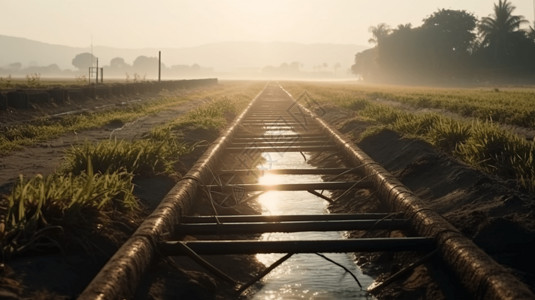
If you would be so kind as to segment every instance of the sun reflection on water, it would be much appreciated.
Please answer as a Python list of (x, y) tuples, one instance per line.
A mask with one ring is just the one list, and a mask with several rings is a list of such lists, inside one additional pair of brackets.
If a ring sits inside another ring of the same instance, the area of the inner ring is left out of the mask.
[[(345, 276), (341, 271), (318, 256), (313, 254), (296, 254), (263, 278), (263, 287), (253, 295), (252, 299), (367, 299), (365, 292), (361, 292), (349, 276)], [(262, 215), (309, 214), (316, 214), (327, 213), (327, 206), (324, 201), (311, 195), (306, 191), (269, 191), (260, 195), (257, 199), (262, 208)], [(322, 182), (320, 175), (286, 175), (268, 173), (272, 169), (295, 169), (314, 168), (303, 157), (302, 153), (275, 153), (271, 152), (262, 154), (267, 162), (256, 167), (264, 171), (258, 179), (258, 184), (272, 185), (288, 183)], [(334, 239), (340, 238), (340, 232), (316, 232), (282, 233), (263, 233), (259, 240), (311, 240)], [(336, 253), (328, 253), (329, 258), (339, 262), (351, 268), (363, 280), (366, 285), (370, 284), (369, 280), (362, 278), (362, 274), (357, 271), (351, 259), (346, 254)], [(265, 265), (269, 266), (284, 254), (256, 254), (257, 259)], [(329, 197), (329, 192), (324, 194)]]
[(283, 183), (282, 180), (281, 175), (266, 173), (263, 176), (259, 177), (258, 182), (259, 184), (268, 185), (273, 185)]

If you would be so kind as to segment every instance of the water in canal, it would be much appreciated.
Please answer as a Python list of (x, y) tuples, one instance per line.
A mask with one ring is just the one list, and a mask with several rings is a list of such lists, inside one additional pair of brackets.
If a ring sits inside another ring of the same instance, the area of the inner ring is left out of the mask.
[[(363, 287), (362, 291), (352, 276), (340, 267), (315, 254), (295, 254), (263, 279), (261, 288), (252, 295), (252, 299), (372, 299), (364, 290), (373, 283), (373, 279), (361, 273), (360, 269), (356, 266), (350, 255), (343, 253), (326, 253), (324, 255), (349, 269), (358, 279)], [(316, 214), (327, 213), (327, 202), (305, 191), (292, 192), (271, 191), (261, 195), (258, 199), (262, 207), (262, 214), (267, 215), (298, 214)], [(287, 152), (283, 153), (271, 152), (262, 153), (266, 162), (256, 167), (260, 169), (294, 169), (315, 168), (306, 162), (301, 153), (297, 152)], [(338, 239), (343, 232), (302, 232), (298, 233), (266, 233), (261, 236), (261, 240), (299, 239), (303, 240)], [(322, 182), (320, 175), (279, 175), (267, 174), (258, 178), (259, 183), (266, 184), (312, 182)], [(263, 263), (268, 266), (284, 255), (280, 254), (258, 254), (257, 258)]]

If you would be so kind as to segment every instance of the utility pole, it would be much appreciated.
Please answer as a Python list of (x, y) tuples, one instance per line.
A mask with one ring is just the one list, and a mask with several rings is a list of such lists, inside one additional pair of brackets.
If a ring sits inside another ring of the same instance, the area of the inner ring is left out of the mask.
[(161, 51), (159, 51), (158, 60), (158, 82), (162, 81), (161, 80)]

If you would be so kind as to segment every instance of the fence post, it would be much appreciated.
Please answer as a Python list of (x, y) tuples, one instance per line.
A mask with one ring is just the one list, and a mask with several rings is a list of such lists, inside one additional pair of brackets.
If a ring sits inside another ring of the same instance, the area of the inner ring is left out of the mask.
[(158, 82), (162, 81), (161, 80), (161, 51), (159, 51), (158, 62)]
[(99, 82), (99, 71), (98, 62), (98, 58), (96, 58), (96, 70), (95, 68), (96, 74), (96, 79), (95, 83), (98, 84)]

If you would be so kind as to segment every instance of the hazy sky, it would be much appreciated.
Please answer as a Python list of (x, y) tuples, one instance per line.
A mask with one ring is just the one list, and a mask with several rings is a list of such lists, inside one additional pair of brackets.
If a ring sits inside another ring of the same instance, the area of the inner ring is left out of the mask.
[[(412, 22), (413, 26), (420, 26), (423, 19), (440, 8), (463, 9), (481, 18), (492, 13), (493, 4), (499, 0), (307, 0), (82, 0), (0, 0), (0, 34), (27, 38), (49, 43), (83, 47), (90, 46), (92, 37), (94, 45), (131, 48), (156, 47), (185, 47), (223, 41), (292, 41), (306, 43), (336, 43), (368, 45), (369, 34), (368, 27), (383, 22), (393, 26)], [(534, 0), (511, 0), (517, 8), (515, 13), (524, 16), (533, 24)]]

